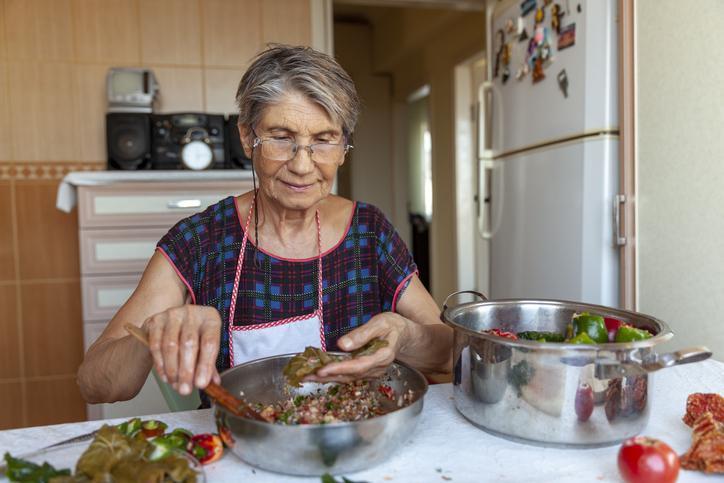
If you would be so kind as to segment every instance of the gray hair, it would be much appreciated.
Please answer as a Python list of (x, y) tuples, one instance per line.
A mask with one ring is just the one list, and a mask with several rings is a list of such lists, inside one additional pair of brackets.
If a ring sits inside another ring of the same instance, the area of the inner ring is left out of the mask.
[(360, 102), (352, 79), (333, 57), (308, 47), (274, 44), (256, 56), (240, 81), (236, 95), (236, 101), (239, 111), (239, 124), (245, 124), (253, 127), (258, 124), (266, 107), (277, 102), (286, 95), (295, 91), (300, 93), (323, 108), (332, 120), (340, 124), (344, 135), (348, 137), (352, 135), (360, 109)]

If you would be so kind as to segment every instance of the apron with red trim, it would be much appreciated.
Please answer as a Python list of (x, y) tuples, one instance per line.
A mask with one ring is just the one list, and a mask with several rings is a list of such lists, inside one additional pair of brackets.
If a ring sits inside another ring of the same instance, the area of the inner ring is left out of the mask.
[(256, 359), (275, 355), (301, 352), (308, 346), (320, 347), (326, 351), (323, 320), (322, 293), (322, 273), (321, 228), (319, 212), (315, 214), (317, 226), (318, 238), (318, 308), (310, 314), (295, 316), (263, 324), (238, 326), (233, 325), (240, 279), (248, 237), (250, 222), (255, 204), (252, 201), (247, 219), (237, 264), (231, 298), (228, 322), (230, 363), (231, 367)]

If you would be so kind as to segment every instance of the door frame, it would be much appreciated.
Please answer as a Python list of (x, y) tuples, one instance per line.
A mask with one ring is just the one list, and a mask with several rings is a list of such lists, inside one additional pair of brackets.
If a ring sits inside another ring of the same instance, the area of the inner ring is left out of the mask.
[(619, 149), (619, 199), (615, 201), (620, 212), (619, 224), (616, 228), (621, 238), (619, 252), (619, 307), (629, 310), (638, 310), (637, 271), (637, 255), (636, 251), (637, 239), (637, 208), (636, 204), (637, 184), (636, 153), (637, 146), (636, 139), (637, 102), (636, 95), (636, 37), (635, 22), (636, 0), (618, 0), (619, 24), (619, 129), (620, 136)]
[[(477, 182), (478, 178), (477, 135), (477, 99), (472, 90), (472, 72), (473, 64), (486, 60), (485, 51), (482, 51), (456, 65), (454, 69), (454, 112), (455, 174), (456, 180), (455, 189), (456, 239), (457, 290), (467, 290), (474, 289), (488, 294), (489, 283), (484, 283), (479, 287), (478, 280), (486, 281), (489, 277), (489, 261), (480, 261), (476, 259), (477, 228)], [(483, 276), (479, 277), (477, 271), (483, 271)]]

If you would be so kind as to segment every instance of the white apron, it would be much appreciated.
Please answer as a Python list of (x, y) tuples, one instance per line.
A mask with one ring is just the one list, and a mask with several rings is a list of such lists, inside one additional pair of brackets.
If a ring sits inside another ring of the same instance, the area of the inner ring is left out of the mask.
[(281, 354), (301, 352), (308, 346), (320, 347), (326, 351), (323, 322), (322, 289), (321, 225), (318, 210), (315, 215), (317, 224), (318, 238), (318, 308), (310, 314), (296, 316), (267, 323), (247, 326), (233, 326), (240, 278), (248, 236), (250, 221), (253, 213), (254, 205), (252, 200), (247, 220), (235, 274), (235, 278), (231, 298), (228, 323), (228, 334), (230, 358), (230, 367), (260, 358)]

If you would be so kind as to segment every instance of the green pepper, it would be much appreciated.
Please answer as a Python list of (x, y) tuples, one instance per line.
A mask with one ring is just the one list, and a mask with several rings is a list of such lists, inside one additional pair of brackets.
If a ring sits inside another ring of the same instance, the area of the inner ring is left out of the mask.
[(41, 465), (36, 464), (26, 460), (12, 457), (7, 451), (4, 456), (7, 467), (5, 475), (11, 482), (23, 482), (46, 483), (52, 479), (57, 477), (70, 476), (71, 472), (70, 469), (64, 469), (58, 470), (46, 462)]
[(596, 340), (595, 342), (586, 332), (582, 332), (577, 335), (571, 339), (567, 341), (568, 343), (575, 344), (596, 344)]
[(305, 398), (303, 395), (298, 395), (294, 397), (293, 404), (297, 407), (299, 407), (303, 402)]
[(134, 418), (118, 425), (117, 427), (121, 433), (127, 436), (134, 436), (137, 432), (141, 430), (142, 426), (141, 418)]
[(647, 330), (640, 329), (627, 325), (621, 325), (616, 332), (614, 342), (621, 343), (644, 340), (653, 337)]
[(563, 342), (565, 337), (561, 334), (555, 332), (539, 331), (526, 331), (517, 333), (518, 339), (528, 340), (532, 340), (540, 342)]
[(168, 426), (165, 423), (157, 420), (147, 420), (142, 422), (141, 427), (141, 432), (145, 438), (149, 439), (163, 435)]
[(580, 314), (575, 314), (572, 319), (573, 325), (574, 338), (580, 334), (585, 333), (596, 343), (608, 343), (608, 333), (603, 316), (593, 315), (586, 312)]

